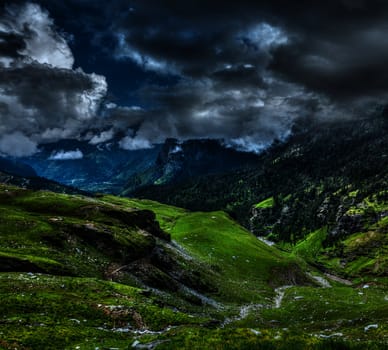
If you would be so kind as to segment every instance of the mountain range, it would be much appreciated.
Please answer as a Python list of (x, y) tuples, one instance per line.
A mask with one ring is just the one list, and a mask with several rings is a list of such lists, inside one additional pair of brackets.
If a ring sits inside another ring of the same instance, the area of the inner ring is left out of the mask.
[(90, 192), (121, 193), (128, 193), (140, 187), (156, 184), (172, 184), (186, 181), (191, 178), (209, 174), (216, 174), (249, 167), (255, 166), (259, 158), (255, 154), (237, 151), (222, 145), (219, 140), (191, 140), (180, 142), (175, 139), (167, 139), (164, 144), (157, 144), (148, 149), (128, 151), (120, 148), (118, 140), (96, 145), (92, 145), (87, 142), (72, 140), (65, 140), (55, 143), (42, 145), (39, 152), (30, 157), (15, 159), (3, 159), (9, 163), (18, 164), (26, 169), (18, 174), (28, 177), (36, 175)]
[[(41, 152), (28, 159), (1, 159), (0, 164), (0, 230), (1, 234), (0, 253), (2, 311), (0, 348), (41, 349), (63, 348), (208, 349), (385, 349), (388, 339), (387, 317), (388, 237), (388, 111), (383, 109), (368, 118), (322, 121), (298, 120), (289, 139), (275, 144), (259, 155), (240, 152), (225, 146), (219, 140), (191, 140), (183, 142), (171, 139), (151, 149), (128, 152), (113, 144), (96, 146), (72, 140), (42, 146)], [(82, 159), (54, 159), (71, 151), (82, 154)]]

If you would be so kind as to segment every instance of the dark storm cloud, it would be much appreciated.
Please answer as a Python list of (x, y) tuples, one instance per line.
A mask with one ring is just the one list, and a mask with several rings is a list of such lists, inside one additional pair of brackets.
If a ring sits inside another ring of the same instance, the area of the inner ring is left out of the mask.
[[(388, 84), (388, 70), (385, 65), (388, 60), (388, 4), (384, 1), (345, 0), (341, 1), (229, 1), (135, 1), (111, 24), (111, 31), (117, 38), (116, 58), (132, 60), (145, 70), (160, 74), (181, 77), (177, 84), (165, 87), (145, 86), (139, 93), (150, 104), (158, 107), (158, 116), (165, 115), (168, 136), (189, 137), (209, 136), (226, 138), (230, 143), (250, 144), (250, 149), (255, 149), (277, 137), (287, 136), (292, 121), (301, 116), (311, 114), (317, 117), (333, 117), (361, 112), (365, 103), (386, 103)], [(155, 117), (147, 115), (146, 123), (139, 128), (140, 136), (153, 135), (152, 121), (156, 125)]]
[[(18, 129), (28, 132), (44, 133), (51, 129), (59, 128), (73, 122), (84, 123), (94, 114), (94, 106), (102, 96), (104, 92), (103, 88), (98, 92), (100, 82), (98, 77), (86, 74), (81, 71), (74, 71), (66, 69), (52, 67), (36, 63), (4, 69), (0, 69), (0, 101), (15, 100), (13, 103), (9, 103), (8, 110), (13, 112), (8, 115), (10, 120), (6, 123), (8, 128), (13, 120), (15, 127), (19, 124)], [(7, 117), (4, 113), (1, 117), (3, 122)]]
[(269, 26), (259, 18), (253, 20), (252, 15), (248, 11), (241, 17), (232, 12), (219, 13), (210, 10), (208, 5), (200, 11), (202, 3), (185, 2), (174, 7), (151, 1), (149, 2), (134, 2), (133, 10), (116, 22), (113, 27), (118, 36), (119, 46), (116, 53), (118, 57), (129, 57), (147, 69), (199, 77), (209, 74), (230, 63), (237, 64), (254, 64), (258, 68), (265, 66), (270, 58), (269, 50), (272, 44), (279, 44), (285, 40), (285, 35), (280, 29)]
[[(140, 115), (141, 121), (136, 133), (133, 137), (136, 141), (137, 137), (155, 142), (162, 142), (166, 136), (182, 138), (196, 138), (211, 137), (224, 139), (226, 143), (237, 146), (243, 149), (258, 152), (270, 144), (275, 138), (281, 139), (287, 136), (295, 115), (303, 116), (316, 111), (318, 102), (314, 102), (313, 97), (306, 98), (305, 93), (300, 88), (279, 82), (281, 88), (289, 92), (286, 97), (277, 94), (271, 95), (269, 90), (253, 90), (249, 87), (228, 89), (218, 87), (218, 82), (211, 79), (202, 79), (200, 80), (184, 80), (173, 87), (147, 86), (141, 93), (143, 97), (147, 97), (156, 107), (151, 111), (143, 111)], [(279, 89), (273, 81), (271, 89)]]
[(0, 12), (0, 149), (0, 153), (18, 156), (28, 155), (36, 152), (38, 143), (46, 141), (55, 141), (62, 138), (79, 137), (81, 133), (91, 125), (94, 125), (99, 106), (106, 93), (106, 83), (104, 77), (94, 74), (86, 74), (80, 69), (73, 70), (74, 58), (66, 40), (57, 32), (52, 19), (47, 12), (37, 4), (27, 3), (13, 4), (3, 7)]
[[(337, 97), (347, 97), (384, 92), (388, 86), (386, 63), (388, 56), (388, 2), (379, 0), (365, 1), (283, 1), (234, 1), (230, 2), (214, 1), (187, 1), (183, 2), (163, 1), (132, 1), (133, 10), (116, 22), (117, 31), (122, 30), (129, 50), (127, 54), (122, 44), (117, 55), (128, 56), (146, 68), (153, 70), (168, 71), (197, 77), (208, 76), (221, 69), (223, 64), (253, 64), (258, 71), (269, 66), (269, 71), (280, 73), (282, 77), (301, 84), (316, 91), (321, 92)], [(281, 45), (273, 45), (276, 41), (282, 40), (282, 34), (289, 39)], [(259, 25), (264, 23), (270, 25), (267, 30)]]
[(275, 139), (287, 136), (294, 119), (312, 111), (307, 100), (319, 98), (305, 92), (303, 85), (280, 79), (269, 70), (275, 50), (287, 46), (291, 38), (280, 21), (272, 19), (268, 5), (259, 6), (254, 2), (213, 2), (195, 1), (180, 2), (132, 1), (130, 10), (118, 17), (110, 28), (117, 38), (116, 58), (133, 61), (145, 70), (159, 74), (178, 77), (178, 83), (165, 86), (145, 85), (138, 93), (146, 105), (152, 106), (153, 110), (146, 114), (133, 139), (161, 140), (165, 137), (191, 138), (206, 137), (224, 138), (226, 142), (248, 150), (259, 151)]
[(335, 99), (350, 99), (360, 97), (385, 95), (388, 87), (388, 71), (386, 64), (388, 57), (388, 3), (380, 1), (345, 1), (334, 5), (331, 1), (326, 8), (316, 5), (311, 13), (313, 20), (299, 15), (286, 19), (285, 23), (295, 36), (287, 46), (275, 49), (270, 67), (274, 71), (281, 73), (283, 77), (302, 84), (311, 89), (326, 94)]
[(263, 79), (254, 66), (248, 64), (244, 65), (240, 65), (233, 67), (228, 68), (224, 68), (214, 71), (210, 76), (216, 83), (220, 88), (224, 86), (228, 86), (237, 88), (242, 87), (261, 88), (265, 88), (265, 83)]
[[(337, 97), (349, 97), (385, 91), (387, 78), (384, 63), (388, 57), (387, 30), (388, 3), (383, 0), (363, 0), (291, 1), (279, 0), (255, 1), (243, 0), (239, 1), (199, 0), (178, 1), (136, 0), (114, 0), (105, 6), (91, 0), (75, 1), (40, 0), (47, 7), (57, 11), (59, 18), (95, 32), (95, 37), (110, 40), (114, 37), (118, 40), (116, 53), (118, 57), (131, 59), (148, 70), (194, 77), (207, 77), (223, 69), (223, 65), (251, 64), (260, 72), (264, 69), (281, 74), (282, 78), (301, 84), (311, 89)], [(271, 33), (271, 28), (278, 30), (289, 39), (281, 45), (270, 45), (266, 40), (276, 39), (276, 31)], [(271, 25), (266, 31), (259, 25), (264, 23)], [(255, 26), (261, 38), (254, 38)]]
[(22, 36), (15, 33), (0, 32), (0, 56), (6, 57), (15, 58), (20, 56), (19, 52), (25, 49), (26, 46)]
[[(40, 0), (40, 11), (30, 4), (8, 8), (8, 15), (3, 13), (4, 25), (0, 26), (0, 58), (2, 86), (0, 105), (3, 119), (12, 120), (11, 116), (32, 113), (30, 129), (8, 128), (6, 132), (15, 131), (35, 142), (43, 141), (49, 137), (67, 137), (81, 134), (93, 144), (109, 141), (116, 133), (125, 134), (120, 145), (127, 149), (146, 148), (171, 136), (180, 138), (203, 137), (223, 138), (229, 144), (246, 149), (258, 151), (276, 139), (288, 136), (294, 119), (307, 115), (323, 118), (360, 113), (367, 103), (385, 103), (388, 89), (388, 3), (382, 0), (272, 1), (138, 0), (115, 0), (105, 3), (88, 0)], [(73, 69), (75, 59), (65, 38), (71, 38), (75, 48), (82, 51), (82, 43), (87, 44), (86, 62), (97, 59), (93, 50), (110, 58), (113, 66), (114, 60), (131, 63), (127, 81), (110, 79), (115, 90), (124, 90), (140, 77), (143, 83), (139, 90), (127, 92), (138, 100), (138, 104), (122, 106), (107, 103), (100, 117), (95, 117), (107, 89), (104, 77), (84, 73)], [(39, 111), (45, 117), (39, 118), (32, 111)], [(56, 100), (59, 101), (56, 111), (52, 112)], [(54, 17), (57, 27), (44, 8)], [(33, 87), (39, 82), (34, 96)]]

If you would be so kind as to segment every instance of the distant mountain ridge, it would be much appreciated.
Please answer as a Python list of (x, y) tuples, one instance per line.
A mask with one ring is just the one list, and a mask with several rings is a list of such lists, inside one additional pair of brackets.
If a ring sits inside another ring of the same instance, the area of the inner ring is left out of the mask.
[(257, 166), (259, 158), (256, 154), (238, 151), (234, 149), (223, 146), (219, 140), (209, 139), (189, 140), (182, 142), (172, 138), (166, 140), (162, 146), (154, 165), (142, 172), (140, 172), (129, 178), (121, 194), (125, 195), (129, 195), (141, 187), (152, 185), (173, 185), (180, 183), (202, 176), (227, 173), (232, 171), (250, 168)]
[[(281, 236), (289, 240), (293, 232), (301, 237), (306, 233), (320, 227), (324, 222), (317, 220), (318, 210), (328, 196), (339, 191), (357, 191), (368, 195), (385, 191), (388, 185), (388, 110), (383, 110), (373, 117), (356, 120), (336, 120), (317, 122), (309, 120), (300, 120), (294, 127), (292, 136), (285, 142), (275, 144), (259, 156), (256, 167), (248, 169), (238, 169), (227, 174), (218, 174), (200, 177), (177, 184), (154, 185), (137, 189), (133, 196), (152, 199), (194, 210), (226, 210), (241, 223), (255, 230), (264, 224), (272, 226), (282, 215), (282, 203), (288, 207), (290, 224), (275, 225), (281, 229)], [(261, 221), (252, 228), (251, 215), (252, 206), (273, 196), (275, 204), (273, 212), (266, 222)], [(335, 210), (326, 218), (330, 221), (335, 219)]]
[[(58, 142), (46, 144), (40, 146), (40, 152), (32, 156), (20, 159), (35, 169), (38, 175), (52, 180), (90, 192), (100, 192), (113, 193), (120, 192), (122, 187), (130, 176), (153, 165), (157, 157), (159, 150), (158, 145), (151, 149), (128, 151), (121, 149), (116, 142), (112, 142), (96, 145), (92, 145), (85, 141), (71, 140), (63, 140)], [(81, 157), (74, 159), (60, 159), (54, 156), (59, 153), (64, 154), (76, 151)]]
[[(175, 139), (167, 139), (164, 144), (158, 144), (149, 149), (127, 151), (119, 147), (117, 140), (97, 145), (92, 145), (85, 141), (65, 140), (55, 143), (40, 145), (40, 152), (30, 157), (19, 159), (34, 169), (38, 175), (55, 181), (87, 191), (121, 194), (129, 194), (141, 187), (157, 184), (171, 184), (180, 182), (203, 175), (224, 173), (239, 169), (249, 168), (257, 165), (258, 155), (239, 151), (223, 146), (220, 141), (207, 139), (185, 141), (181, 142)], [(66, 156), (77, 155), (76, 159), (70, 159)]]
[(372, 117), (355, 120), (335, 120), (316, 122), (301, 120), (295, 125), (293, 134), (286, 142), (275, 144), (260, 156), (256, 167), (227, 173), (203, 176), (180, 183), (147, 186), (136, 190), (133, 195), (137, 198), (147, 198), (192, 210), (207, 211), (224, 210), (256, 235), (281, 245), (306, 259), (323, 272), (331, 270), (345, 278), (361, 278), (366, 275), (388, 276), (388, 130), (388, 110), (384, 110)]
[(10, 184), (26, 188), (37, 190), (49, 190), (55, 192), (71, 194), (87, 194), (83, 191), (73, 187), (64, 185), (54, 181), (39, 177), (32, 167), (16, 159), (8, 159), (0, 157), (0, 183)]
[(21, 162), (14, 160), (1, 157), (0, 158), (0, 171), (13, 175), (25, 177), (36, 177), (37, 175), (36, 171), (30, 166)]

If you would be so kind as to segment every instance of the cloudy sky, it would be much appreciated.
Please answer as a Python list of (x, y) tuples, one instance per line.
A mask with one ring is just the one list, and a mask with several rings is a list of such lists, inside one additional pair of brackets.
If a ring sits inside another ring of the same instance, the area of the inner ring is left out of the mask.
[(386, 103), (388, 83), (388, 3), (383, 0), (268, 1), (168, 0), (112, 0), (108, 2), (91, 0), (41, 0), (31, 1), (3, 0), (0, 4), (0, 153), (16, 156), (30, 155), (38, 151), (40, 144), (71, 138), (88, 141), (95, 146), (115, 138), (125, 150), (148, 148), (168, 137), (183, 139), (208, 137), (223, 139), (227, 144), (251, 151), (259, 151), (274, 140), (286, 138), (294, 121), (299, 117), (340, 118), (366, 114), (377, 104)]

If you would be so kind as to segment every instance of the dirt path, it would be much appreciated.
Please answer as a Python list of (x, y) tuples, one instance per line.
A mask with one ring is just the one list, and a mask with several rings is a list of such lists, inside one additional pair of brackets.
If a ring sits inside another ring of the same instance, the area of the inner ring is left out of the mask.
[(320, 276), (316, 276), (311, 274), (312, 273), (307, 273), (308, 276), (313, 279), (324, 288), (330, 288), (332, 287), (330, 283), (324, 278)]
[(279, 287), (275, 289), (276, 297), (275, 295), (274, 304), (274, 308), (280, 308), (285, 294), (286, 289), (287, 289), (293, 286), (288, 285), (284, 285), (286, 286)]
[(233, 317), (229, 317), (225, 319), (221, 326), (222, 327), (223, 327), (233, 322), (242, 320), (248, 317), (249, 315), (252, 311), (256, 311), (263, 308), (264, 306), (261, 304), (248, 304), (240, 307), (239, 314), (239, 315)]
[(333, 281), (334, 281), (350, 286), (352, 285), (352, 282), (348, 280), (344, 279), (334, 275), (328, 274), (330, 273), (325, 273), (324, 276), (332, 280)]

